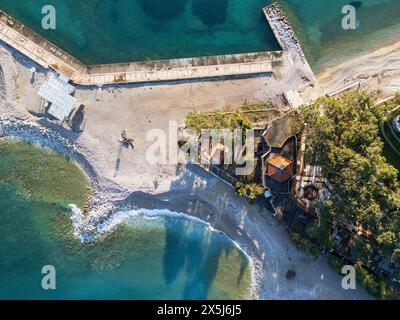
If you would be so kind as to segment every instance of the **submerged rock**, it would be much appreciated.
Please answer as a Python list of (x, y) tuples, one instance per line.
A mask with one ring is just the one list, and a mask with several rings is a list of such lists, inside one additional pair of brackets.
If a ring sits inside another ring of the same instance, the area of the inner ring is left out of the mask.
[(295, 278), (296, 274), (297, 273), (293, 270), (289, 270), (286, 274), (286, 276), (287, 280), (291, 280), (291, 279)]

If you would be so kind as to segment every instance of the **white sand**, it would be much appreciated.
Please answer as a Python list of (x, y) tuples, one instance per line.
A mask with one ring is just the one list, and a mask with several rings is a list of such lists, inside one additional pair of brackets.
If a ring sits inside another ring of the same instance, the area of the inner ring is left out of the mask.
[[(33, 116), (28, 111), (38, 113), (41, 109), (41, 101), (36, 95), (38, 87), (45, 77), (42, 73), (37, 74), (35, 82), (31, 84), (29, 68), (33, 64), (22, 57), (14, 60), (9, 51), (0, 48), (0, 65), (3, 69), (7, 102), (0, 103), (0, 127), (5, 135), (20, 137), (27, 140), (35, 140), (73, 158), (85, 169), (93, 184), (92, 215), (103, 215), (106, 208), (119, 208), (132, 203), (143, 208), (163, 208), (187, 213), (209, 221), (213, 227), (223, 231), (243, 248), (254, 260), (259, 298), (265, 299), (370, 299), (363, 289), (348, 291), (341, 289), (341, 277), (327, 265), (322, 257), (316, 260), (297, 250), (291, 242), (285, 229), (267, 212), (260, 212), (260, 209), (235, 196), (232, 188), (195, 166), (190, 166), (178, 175), (175, 167), (161, 167), (159, 180), (161, 185), (155, 189), (153, 183), (158, 168), (146, 164), (144, 155), (149, 143), (145, 141), (145, 133), (152, 128), (167, 129), (169, 119), (181, 122), (188, 111), (195, 109), (203, 111), (236, 107), (245, 102), (262, 102), (276, 98), (282, 92), (298, 86), (300, 81), (292, 74), (283, 72), (275, 78), (255, 78), (238, 80), (176, 84), (164, 84), (151, 87), (141, 86), (130, 86), (122, 88), (105, 89), (100, 93), (95, 90), (83, 89), (77, 91), (77, 96), (87, 107), (85, 132), (79, 135), (50, 122)], [(120, 156), (121, 164), (119, 171), (115, 173), (115, 164), (118, 154), (120, 129), (125, 129), (135, 140), (136, 150), (123, 150)], [(294, 269), (298, 275), (292, 280), (287, 280), (285, 274), (290, 269)]]
[(358, 56), (336, 66), (323, 70), (317, 75), (317, 79), (323, 89), (324, 94), (331, 93), (346, 86), (354, 82), (362, 81), (362, 88), (371, 91), (382, 90), (381, 96), (385, 98), (393, 95), (400, 90), (400, 40), (387, 45), (379, 49), (374, 50), (366, 54)]

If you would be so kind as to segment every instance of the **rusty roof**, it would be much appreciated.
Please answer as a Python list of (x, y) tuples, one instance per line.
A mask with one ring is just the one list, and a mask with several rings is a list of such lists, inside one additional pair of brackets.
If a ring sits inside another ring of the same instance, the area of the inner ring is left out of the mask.
[(267, 160), (268, 164), (270, 164), (280, 169), (284, 169), (288, 167), (288, 166), (292, 164), (292, 163), (293, 162), (279, 154), (275, 154), (272, 156)]

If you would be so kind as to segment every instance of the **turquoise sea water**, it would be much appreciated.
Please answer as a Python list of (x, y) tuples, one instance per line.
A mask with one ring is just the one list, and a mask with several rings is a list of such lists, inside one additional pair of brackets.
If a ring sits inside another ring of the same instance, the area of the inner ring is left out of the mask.
[[(262, 7), (272, 2), (272, 0), (90, 0), (83, 1), (49, 0), (0, 0), (0, 8), (4, 10), (46, 37), (87, 64), (121, 62), (154, 59), (184, 57), (272, 50), (279, 48), (261, 11)], [(358, 1), (340, 0), (278, 0), (287, 11), (299, 37), (303, 40), (308, 57), (315, 68), (330, 61), (343, 59), (398, 35), (400, 28), (400, 0), (362, 0)], [(342, 7), (350, 2), (357, 8), (358, 29), (349, 31), (341, 29)], [(41, 8), (48, 4), (54, 5), (57, 11), (57, 29), (44, 31), (41, 27)]]
[[(188, 219), (171, 215), (147, 215), (138, 213), (93, 243), (84, 245), (74, 236), (68, 203), (74, 203), (83, 208), (88, 192), (86, 176), (70, 161), (47, 151), (20, 142), (14, 143), (0, 138), (0, 299), (190, 299), (227, 299), (247, 297), (250, 291), (251, 273), (248, 259), (230, 240), (221, 234), (210, 231), (205, 224)], [(56, 290), (46, 291), (41, 288), (42, 275), (41, 270), (44, 265), (53, 265), (56, 269)]]
[[(303, 47), (310, 62), (314, 70), (320, 69), (328, 65), (334, 65), (373, 48), (376, 48), (384, 44), (389, 43), (400, 38), (400, 0), (361, 0), (357, 1), (343, 0), (284, 0), (280, 1), (288, 12), (289, 18), (303, 44)], [(342, 19), (345, 15), (341, 13), (343, 6), (351, 3), (356, 9), (357, 30), (344, 30), (341, 26)]]

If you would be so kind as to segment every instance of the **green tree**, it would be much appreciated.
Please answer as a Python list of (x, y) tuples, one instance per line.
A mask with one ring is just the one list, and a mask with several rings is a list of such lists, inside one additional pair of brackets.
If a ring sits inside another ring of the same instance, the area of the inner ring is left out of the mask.
[(394, 250), (392, 255), (391, 258), (392, 261), (397, 264), (400, 264), (400, 248), (398, 248)]
[(394, 100), (395, 104), (400, 105), (400, 91), (398, 91), (395, 96), (395, 99)]
[(247, 118), (241, 113), (237, 112), (232, 113), (224, 114), (220, 112), (216, 111), (208, 115), (194, 111), (187, 114), (185, 121), (186, 127), (194, 130), (199, 133), (203, 130), (212, 129), (229, 129), (233, 131), (235, 129), (241, 129), (245, 131), (251, 129), (252, 125), (251, 121)]
[[(369, 95), (363, 92), (359, 93), (350, 92), (337, 97), (323, 97), (310, 106), (304, 106), (300, 108), (300, 118), (307, 137), (306, 142), (306, 150), (318, 153), (318, 162), (321, 166), (325, 175), (333, 187), (333, 197), (320, 206), (321, 220), (325, 221), (340, 218), (361, 226), (372, 231), (380, 252), (396, 258), (399, 245), (397, 234), (400, 226), (399, 205), (400, 192), (398, 178), (398, 171), (388, 163), (383, 155), (383, 143), (379, 135), (379, 123), (384, 117), (384, 110), (375, 106), (374, 102)], [(368, 259), (373, 249), (369, 241), (361, 241), (360, 239), (353, 240), (352, 251), (363, 261)]]
[(265, 188), (261, 185), (259, 185), (255, 183), (245, 184), (241, 182), (237, 182), (235, 186), (236, 188), (236, 194), (239, 196), (243, 197), (247, 197), (250, 203), (253, 203), (257, 197), (263, 195)]
[(201, 113), (197, 112), (191, 112), (186, 116), (185, 123), (186, 127), (187, 127), (194, 130), (199, 133), (204, 129), (209, 129), (211, 126), (210, 119), (205, 115)]

